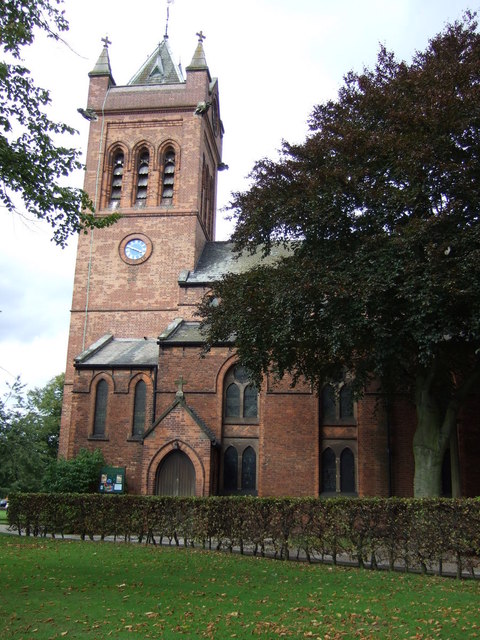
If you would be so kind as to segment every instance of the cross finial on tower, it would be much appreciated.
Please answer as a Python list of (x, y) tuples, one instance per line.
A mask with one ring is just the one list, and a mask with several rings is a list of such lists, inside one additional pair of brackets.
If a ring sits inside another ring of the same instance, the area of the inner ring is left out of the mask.
[(183, 385), (187, 383), (186, 382), (183, 378), (182, 374), (176, 382), (174, 383), (178, 385), (178, 389), (176, 393), (176, 397), (180, 398), (184, 398)]
[(106, 36), (100, 40), (104, 43), (104, 47), (107, 48), (108, 48), (109, 45), (113, 43), (109, 40), (108, 36)]
[(199, 43), (203, 43), (203, 41), (206, 37), (203, 33), (203, 31), (200, 31), (195, 34), (199, 37), (198, 38)]

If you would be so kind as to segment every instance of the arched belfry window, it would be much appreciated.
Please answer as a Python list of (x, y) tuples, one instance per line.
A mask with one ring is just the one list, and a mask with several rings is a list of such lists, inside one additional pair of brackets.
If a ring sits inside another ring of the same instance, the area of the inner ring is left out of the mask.
[(148, 185), (149, 171), (149, 152), (145, 149), (140, 152), (138, 163), (137, 185), (136, 194), (136, 199), (135, 204), (139, 207), (144, 207), (146, 204)]
[(225, 422), (236, 423), (254, 423), (258, 421), (258, 391), (254, 384), (251, 382), (249, 373), (247, 369), (241, 365), (235, 365), (227, 374), (225, 379), (224, 408), (224, 416)]
[(102, 379), (97, 384), (95, 392), (95, 408), (94, 413), (93, 436), (101, 437), (105, 436), (106, 420), (108, 397), (108, 385), (106, 381)]
[(145, 429), (146, 407), (146, 384), (142, 379), (135, 385), (134, 404), (133, 421), (132, 436), (139, 436), (143, 435)]
[(124, 169), (124, 155), (122, 151), (118, 151), (114, 156), (112, 172), (112, 181), (110, 199), (110, 208), (117, 208), (120, 204), (122, 189), (122, 185)]
[(174, 190), (175, 170), (175, 152), (173, 148), (169, 146), (164, 155), (162, 185), (162, 204), (169, 204), (172, 202)]

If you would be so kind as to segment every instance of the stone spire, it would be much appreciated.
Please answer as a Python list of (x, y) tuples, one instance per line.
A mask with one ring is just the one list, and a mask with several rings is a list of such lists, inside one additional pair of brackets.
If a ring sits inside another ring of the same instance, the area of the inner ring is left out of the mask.
[(198, 43), (191, 62), (189, 66), (187, 67), (187, 71), (196, 70), (208, 70), (208, 67), (203, 46), (203, 41), (205, 38), (202, 31), (201, 31), (196, 34), (198, 37)]
[(87, 74), (91, 77), (98, 76), (109, 76), (111, 80), (112, 84), (115, 84), (112, 73), (110, 63), (108, 51), (108, 47), (111, 43), (107, 36), (106, 38), (102, 38), (104, 45), (101, 53), (93, 70)]

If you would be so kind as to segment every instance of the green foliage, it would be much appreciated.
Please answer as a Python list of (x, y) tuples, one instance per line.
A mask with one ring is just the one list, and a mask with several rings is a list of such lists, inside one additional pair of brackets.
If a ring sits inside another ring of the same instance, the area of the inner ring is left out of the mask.
[(40, 490), (45, 472), (52, 459), (56, 459), (57, 454), (63, 392), (64, 375), (61, 374), (52, 379), (45, 387), (26, 391), (18, 377), (0, 400), (0, 491), (3, 496), (13, 491), (36, 491)]
[(371, 572), (290, 562), (282, 563), (231, 554), (124, 544), (87, 544), (46, 539), (18, 538), (2, 535), (0, 539), (3, 590), (0, 605), (3, 637), (8, 638), (79, 638), (83, 640), (143, 638), (276, 638), (347, 639), (398, 638), (475, 638), (480, 620), (478, 607), (479, 581), (456, 581), (385, 572)]
[[(275, 265), (263, 264), (245, 274), (229, 274), (214, 286), (200, 308), (210, 347), (235, 335), (238, 355), (260, 383), (264, 374), (308, 379), (317, 389), (346, 369), (353, 373), (359, 395), (373, 376), (381, 380), (387, 393), (402, 384), (413, 393), (420, 419), (414, 446), (435, 461), (435, 468), (416, 478), (415, 495), (439, 493), (441, 461), (455, 426), (459, 408), (480, 378), (480, 182), (479, 178), (480, 136), (480, 37), (474, 17), (467, 13), (463, 21), (448, 26), (408, 63), (397, 61), (392, 53), (381, 47), (376, 68), (348, 74), (336, 100), (316, 107), (310, 118), (310, 133), (303, 145), (284, 144), (279, 162), (263, 159), (254, 166), (250, 190), (234, 194), (231, 206), (237, 225), (233, 238), (238, 251), (270, 251), (275, 245), (284, 245), (290, 252)], [(417, 468), (426, 464), (417, 458)]]
[(62, 0), (7, 0), (0, 5), (0, 45), (4, 59), (0, 61), (0, 203), (10, 212), (17, 211), (17, 194), (21, 197), (27, 214), (46, 221), (53, 227), (53, 241), (64, 247), (70, 235), (84, 229), (106, 226), (113, 223), (119, 216), (113, 215), (98, 219), (93, 216), (93, 206), (85, 191), (64, 185), (65, 178), (74, 170), (82, 168), (79, 152), (72, 148), (57, 145), (53, 139), (59, 135), (77, 133), (71, 126), (51, 121), (46, 110), (50, 103), (49, 91), (35, 85), (28, 69), (21, 64), (21, 48), (33, 44), (36, 31), (42, 30), (55, 40), (60, 39), (60, 33), (68, 30), (68, 24), (60, 7)]
[(76, 533), (83, 538), (114, 536), (128, 541), (135, 537), (140, 542), (194, 546), (252, 553), (256, 555), (272, 555), (277, 558), (287, 559), (302, 553), (309, 561), (326, 561), (335, 563), (341, 555), (363, 567), (369, 564), (373, 570), (380, 565), (393, 569), (431, 571), (441, 573), (446, 562), (454, 563), (460, 576), (463, 569), (471, 571), (480, 565), (480, 500), (420, 499), (352, 499), (220, 497), (208, 498), (180, 498), (124, 495), (118, 496), (64, 494), (14, 494), (10, 500), (8, 515), (10, 524), (28, 535)]
[(98, 491), (100, 476), (100, 469), (105, 463), (102, 452), (98, 449), (91, 451), (82, 449), (77, 456), (68, 460), (60, 458), (51, 463), (47, 470), (43, 484), (46, 491), (57, 493), (69, 493), (73, 491), (77, 493), (92, 493)]

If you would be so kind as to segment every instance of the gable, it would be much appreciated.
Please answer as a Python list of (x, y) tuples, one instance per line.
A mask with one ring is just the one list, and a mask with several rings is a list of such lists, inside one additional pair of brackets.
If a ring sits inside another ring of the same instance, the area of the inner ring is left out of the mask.
[(151, 427), (144, 433), (144, 440), (152, 438), (160, 435), (163, 439), (168, 435), (169, 438), (210, 440), (213, 447), (218, 445), (216, 437), (214, 433), (198, 415), (192, 408), (188, 406), (183, 397), (178, 397), (157, 419)]

